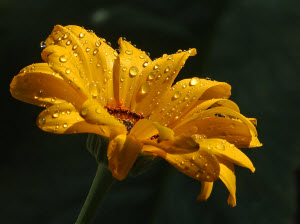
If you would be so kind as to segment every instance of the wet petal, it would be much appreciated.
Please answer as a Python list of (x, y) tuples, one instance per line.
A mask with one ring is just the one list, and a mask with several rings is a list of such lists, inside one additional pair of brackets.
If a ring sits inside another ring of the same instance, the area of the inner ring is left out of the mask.
[(194, 107), (195, 103), (196, 105), (199, 100), (206, 100), (207, 96), (211, 96), (211, 98), (228, 98), (230, 95), (230, 91), (231, 87), (226, 83), (197, 78), (188, 79), (182, 80), (178, 82), (171, 88), (167, 90), (165, 95), (161, 99), (162, 104), (158, 104), (160, 105), (151, 113), (150, 119), (157, 121), (164, 125), (172, 126), (172, 124), (179, 120), (181, 116), (182, 116)]
[(162, 97), (171, 86), (173, 82), (180, 70), (183, 66), (188, 57), (196, 54), (196, 49), (192, 49), (188, 51), (180, 52), (170, 55), (165, 55), (161, 57), (150, 63), (144, 63), (144, 69), (141, 74), (139, 81), (131, 103), (131, 108), (137, 112), (142, 112), (146, 116), (150, 114), (160, 103), (165, 103), (161, 101)]
[(207, 181), (209, 182), (217, 180), (219, 177), (219, 165), (217, 160), (214, 155), (206, 151), (200, 149), (195, 152), (190, 153), (178, 154), (171, 154), (155, 146), (149, 145), (144, 145), (142, 152), (146, 154), (150, 154), (155, 156), (159, 156), (163, 158), (180, 171), (189, 176), (195, 179), (202, 181)]
[(250, 159), (240, 150), (233, 145), (226, 141), (221, 139), (213, 139), (197, 140), (197, 138), (194, 140), (199, 143), (200, 147), (202, 150), (206, 150), (212, 154), (214, 154), (218, 158), (222, 158), (223, 160), (227, 160), (240, 166), (245, 167), (249, 169), (254, 173), (255, 169)]
[(84, 121), (84, 120), (73, 105), (69, 103), (61, 103), (63, 104), (58, 104), (51, 106), (40, 113), (37, 119), (37, 123), (38, 127), (45, 131), (60, 134), (86, 133), (93, 133), (104, 136), (109, 137), (110, 132), (105, 126), (101, 126), (90, 124)]
[(236, 206), (236, 178), (233, 164), (227, 161), (223, 160), (219, 160), (220, 164), (220, 178), (227, 188), (229, 192), (229, 196), (227, 201), (228, 205), (229, 205), (232, 207)]
[(135, 124), (131, 130), (129, 135), (133, 135), (136, 139), (139, 139), (144, 140), (149, 139), (153, 136), (154, 136), (159, 133), (158, 129), (154, 126), (153, 122), (147, 119), (141, 119)]
[(190, 122), (184, 124), (173, 129), (176, 135), (182, 134), (191, 135), (198, 134), (204, 136), (208, 138), (217, 138), (226, 140), (240, 148), (244, 148), (249, 147), (252, 140), (252, 136), (250, 130), (247, 125), (239, 120), (214, 116), (213, 117), (209, 117), (190, 121)]
[(209, 182), (201, 181), (201, 189), (200, 193), (197, 198), (197, 200), (201, 201), (206, 200), (208, 199), (212, 191), (213, 186), (213, 182)]
[(40, 106), (48, 107), (54, 104), (59, 104), (66, 101), (69, 102), (78, 107), (80, 107), (86, 98), (86, 97), (67, 83), (45, 63), (38, 63), (26, 67), (20, 71), (19, 75), (15, 76), (12, 81), (10, 85), (11, 91), (13, 97), (22, 101)]
[(115, 117), (109, 114), (104, 107), (96, 100), (94, 100), (90, 99), (92, 100), (87, 100), (82, 106), (82, 108), (80, 112), (81, 116), (88, 122), (92, 124), (102, 125), (111, 127), (109, 128), (111, 129), (115, 129), (117, 135), (118, 134), (125, 133), (127, 132), (125, 126), (115, 119)]
[(107, 104), (110, 98), (113, 98), (112, 79), (112, 69), (114, 60), (116, 57), (112, 48), (108, 45), (104, 39), (99, 38), (92, 32), (77, 26), (68, 26), (64, 27), (57, 24), (49, 37), (46, 39), (46, 47), (42, 54), (42, 58), (48, 63), (51, 68), (60, 74), (63, 78), (82, 91), (89, 97), (98, 98), (102, 104)]
[(118, 42), (120, 47), (120, 52), (118, 57), (115, 62), (114, 67), (114, 86), (118, 88), (114, 88), (115, 94), (117, 101), (121, 105), (127, 108), (131, 109), (130, 105), (133, 95), (136, 90), (136, 84), (138, 81), (141, 73), (144, 68), (144, 62), (151, 63), (151, 59), (142, 51), (138, 49), (128, 42), (120, 38)]
[(123, 180), (125, 178), (132, 167), (138, 156), (141, 150), (143, 145), (132, 137), (125, 134), (120, 134), (122, 135), (117, 135), (117, 136), (110, 139), (108, 147), (107, 155), (109, 163), (109, 167), (114, 177), (119, 180)]

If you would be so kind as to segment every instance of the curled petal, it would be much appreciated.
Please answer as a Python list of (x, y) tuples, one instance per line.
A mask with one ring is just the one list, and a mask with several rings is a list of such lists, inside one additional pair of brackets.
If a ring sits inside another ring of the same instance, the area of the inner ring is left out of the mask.
[(197, 180), (203, 181), (207, 181), (209, 182), (217, 180), (219, 177), (219, 172), (220, 170), (218, 162), (214, 155), (206, 151), (200, 149), (196, 151), (191, 153), (175, 154), (171, 154), (157, 147), (150, 145), (144, 145), (142, 151), (143, 153), (161, 157), (163, 158), (180, 171), (189, 176)]
[(220, 165), (220, 178), (227, 188), (229, 192), (229, 196), (227, 201), (228, 205), (229, 205), (232, 207), (236, 206), (236, 178), (233, 164), (227, 161), (219, 159)]
[(230, 95), (230, 91), (231, 87), (227, 83), (207, 80), (205, 79), (193, 78), (189, 79), (182, 80), (176, 83), (172, 88), (168, 89), (164, 95), (160, 98), (160, 102), (158, 106), (152, 113), (150, 117), (151, 119), (159, 122), (163, 125), (167, 124), (168, 126), (173, 127), (174, 124), (178, 122), (183, 115), (191, 110), (198, 101), (202, 99), (206, 99), (207, 97), (203, 95), (209, 95), (213, 98), (228, 98)]
[(86, 97), (80, 92), (73, 88), (67, 83), (45, 63), (38, 63), (26, 67), (20, 71), (19, 75), (15, 76), (12, 81), (10, 85), (10, 90), (13, 97), (22, 101), (40, 106), (48, 107), (54, 104), (59, 104), (66, 101), (69, 102), (78, 107), (85, 101)]
[(189, 56), (193, 56), (197, 53), (195, 49), (190, 49), (189, 51), (185, 51), (170, 55), (164, 55), (163, 57), (159, 58), (154, 61), (150, 62), (145, 61), (143, 65), (145, 67), (141, 74), (139, 81), (136, 85), (136, 90), (132, 99), (131, 108), (136, 111), (141, 112), (146, 116), (147, 116), (161, 103), (164, 101), (160, 101), (165, 93), (168, 91), (177, 75), (182, 67)]
[(207, 200), (209, 197), (212, 191), (213, 186), (213, 182), (209, 182), (201, 181), (201, 189), (200, 193), (197, 198), (197, 200), (202, 201)]
[(226, 141), (221, 139), (212, 139), (198, 140), (195, 137), (195, 141), (199, 143), (201, 149), (206, 150), (211, 153), (220, 158), (227, 160), (240, 166), (245, 167), (249, 169), (254, 173), (255, 169), (250, 159), (240, 150), (233, 145)]
[(40, 114), (37, 119), (37, 123), (38, 127), (45, 131), (60, 134), (86, 133), (93, 133), (104, 136), (109, 137), (111, 131), (107, 127), (90, 124), (84, 121), (84, 120), (80, 115), (72, 104), (68, 103), (60, 103), (62, 104), (57, 104), (49, 107), (42, 112)]
[(140, 119), (133, 127), (131, 130), (129, 135), (133, 135), (136, 139), (144, 140), (149, 139), (153, 136), (157, 135), (159, 132), (157, 128), (153, 125), (153, 122), (147, 119)]
[(126, 134), (122, 134), (111, 138), (109, 142), (107, 153), (107, 155), (109, 163), (109, 167), (114, 177), (119, 180), (123, 180), (125, 178), (132, 167), (138, 156), (142, 148), (142, 144), (138, 141), (137, 141), (131, 136), (127, 136)]
[(215, 138), (224, 139), (231, 143), (236, 145), (238, 147), (249, 147), (250, 144), (253, 138), (252, 137), (251, 132), (247, 125), (239, 120), (214, 116), (212, 117), (208, 117), (190, 121), (180, 126), (177, 126), (174, 130), (175, 134), (181, 134), (192, 135), (197, 134), (205, 136), (208, 138)]

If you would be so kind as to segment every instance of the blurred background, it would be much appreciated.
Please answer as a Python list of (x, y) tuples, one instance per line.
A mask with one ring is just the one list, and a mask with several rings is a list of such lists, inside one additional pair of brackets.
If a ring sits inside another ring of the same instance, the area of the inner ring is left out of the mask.
[(32, 63), (41, 62), (40, 53), (40, 42), (48, 37), (55, 24), (68, 25), (79, 25), (92, 30), (99, 36), (104, 37), (116, 48), (118, 37), (122, 36), (135, 43), (137, 47), (151, 53), (152, 58), (160, 57), (164, 53), (173, 53), (180, 49), (197, 48), (198, 55), (189, 59), (178, 78), (205, 77), (227, 82), (232, 86), (232, 100), (238, 103), (244, 116), (257, 118), (259, 138), (265, 144), (261, 148), (244, 150), (257, 168), (254, 174), (243, 168), (237, 167), (237, 206), (231, 209), (226, 203), (228, 192), (220, 180), (215, 183), (212, 195), (207, 202), (197, 202), (196, 198), (200, 190), (200, 183), (182, 174), (165, 162), (158, 163), (147, 172), (135, 178), (131, 177), (114, 185), (102, 204), (94, 223), (192, 223), (258, 223), (299, 223), (300, 153), (299, 127), (300, 67), (300, 1), (268, 0), (233, 0), (149, 1), (76, 1), (0, 0), (0, 28), (1, 98), (6, 101), (1, 110), (0, 217), (0, 223), (6, 224), (29, 223), (43, 223), (47, 224), (74, 223), (80, 210), (93, 179), (97, 165), (95, 161), (85, 148), (86, 135), (58, 135), (42, 132), (35, 124), (35, 120), (42, 108), (20, 102), (12, 98), (9, 92), (9, 84), (14, 76), (24, 67)]

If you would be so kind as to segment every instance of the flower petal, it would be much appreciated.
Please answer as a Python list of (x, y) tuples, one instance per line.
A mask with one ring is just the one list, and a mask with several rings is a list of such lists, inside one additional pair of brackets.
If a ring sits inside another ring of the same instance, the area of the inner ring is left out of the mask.
[(194, 78), (182, 80), (176, 83), (172, 88), (168, 89), (160, 101), (164, 103), (159, 104), (157, 108), (151, 113), (150, 119), (157, 121), (164, 125), (166, 124), (171, 127), (173, 123), (180, 119), (180, 117), (193, 108), (195, 104), (197, 104), (198, 100), (205, 100), (209, 96), (212, 98), (228, 98), (230, 95), (230, 91), (231, 87), (227, 83), (207, 80), (205, 79)]
[(136, 139), (139, 139), (144, 140), (149, 139), (153, 136), (154, 136), (159, 133), (158, 129), (153, 125), (153, 122), (147, 119), (140, 119), (133, 127), (131, 130), (129, 135), (133, 135)]
[(68, 26), (64, 27), (57, 24), (54, 28), (51, 34), (46, 41), (46, 48), (42, 53), (42, 57), (44, 61), (48, 62), (50, 67), (61, 75), (66, 80), (77, 88), (81, 89), (86, 96), (93, 98), (98, 98), (100, 102), (104, 105), (108, 104), (109, 99), (113, 97), (112, 80), (112, 70), (114, 59), (116, 58), (116, 54), (112, 48), (107, 44), (105, 40), (97, 37), (92, 31), (88, 31), (78, 26)]
[(10, 85), (10, 90), (13, 97), (22, 101), (40, 106), (48, 107), (54, 104), (59, 104), (66, 101), (70, 102), (78, 107), (85, 101), (86, 97), (67, 83), (45, 63), (38, 63), (26, 67), (20, 71), (19, 75), (15, 76), (12, 81)]
[(229, 192), (229, 196), (227, 201), (228, 205), (229, 205), (232, 207), (236, 206), (236, 178), (233, 164), (227, 161), (218, 159), (220, 163), (220, 178), (227, 188)]
[(209, 197), (212, 191), (213, 185), (214, 182), (209, 182), (201, 181), (201, 189), (200, 193), (197, 198), (197, 200), (202, 201), (207, 200)]
[(124, 134), (127, 132), (125, 126), (117, 120), (116, 120), (114, 116), (110, 115), (98, 101), (93, 99), (92, 99), (85, 101), (82, 106), (82, 108), (80, 112), (81, 116), (88, 122), (92, 124), (94, 124), (108, 126), (111, 130), (115, 130), (116, 134)]
[(133, 138), (132, 136), (127, 136), (126, 134), (122, 134), (111, 138), (109, 142), (107, 154), (108, 159), (109, 163), (109, 167), (114, 177), (119, 180), (123, 180), (125, 178), (132, 167), (138, 156), (141, 150), (143, 145), (138, 141)]
[(161, 149), (151, 145), (144, 145), (142, 151), (143, 153), (161, 157), (163, 158), (180, 171), (189, 176), (195, 179), (202, 181), (207, 181), (209, 182), (217, 180), (219, 177), (219, 164), (217, 160), (214, 155), (208, 152), (201, 149), (197, 150), (196, 152), (179, 154), (171, 154)]
[(244, 148), (249, 147), (252, 138), (250, 130), (244, 123), (239, 120), (214, 116), (213, 117), (209, 117), (190, 121), (190, 122), (184, 124), (173, 129), (176, 135), (182, 134), (191, 135), (197, 134), (205, 136), (208, 138), (215, 138), (224, 139), (240, 148)]
[(193, 56), (197, 53), (195, 49), (191, 49), (188, 51), (179, 52), (172, 55), (166, 55), (151, 62), (143, 64), (145, 68), (142, 72), (135, 92), (131, 104), (131, 108), (137, 112), (143, 112), (144, 116), (148, 116), (160, 103), (164, 103), (160, 99), (166, 92), (171, 86), (174, 80), (182, 67), (189, 56)]
[(213, 154), (218, 157), (216, 158), (221, 158), (225, 160), (227, 160), (240, 166), (245, 167), (249, 169), (254, 173), (255, 169), (250, 159), (240, 150), (233, 145), (226, 141), (222, 139), (211, 139), (199, 140), (195, 137), (195, 141), (199, 143), (201, 149), (206, 150), (212, 154)]
[(80, 115), (72, 104), (68, 103), (60, 103), (62, 104), (57, 104), (49, 107), (40, 113), (37, 119), (37, 123), (38, 127), (45, 131), (53, 133), (62, 134), (85, 133), (93, 133), (104, 136), (109, 137), (110, 135), (110, 130), (106, 128), (108, 127), (95, 125), (85, 122), (84, 120)]
[(130, 105), (133, 95), (136, 90), (135, 88), (141, 73), (144, 68), (143, 66), (145, 62), (151, 63), (151, 59), (142, 51), (136, 48), (128, 42), (120, 38), (118, 42), (120, 47), (120, 52), (118, 57), (115, 62), (114, 67), (114, 85), (118, 88), (114, 88), (116, 99), (119, 104), (127, 108), (131, 109)]

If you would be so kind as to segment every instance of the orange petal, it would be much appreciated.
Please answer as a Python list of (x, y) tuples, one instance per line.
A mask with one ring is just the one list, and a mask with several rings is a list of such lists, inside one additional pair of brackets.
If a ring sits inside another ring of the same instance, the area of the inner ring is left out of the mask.
[(201, 181), (201, 189), (200, 193), (197, 198), (197, 200), (201, 201), (206, 200), (208, 199), (212, 191), (213, 185), (214, 182), (209, 182)]
[(20, 71), (19, 75), (15, 76), (12, 81), (10, 85), (11, 93), (13, 97), (22, 101), (40, 106), (48, 107), (54, 104), (59, 104), (66, 101), (69, 102), (78, 107), (80, 107), (86, 98), (80, 92), (73, 88), (66, 82), (45, 63), (38, 63), (26, 67)]
[(77, 88), (80, 88), (88, 97), (98, 98), (103, 105), (107, 104), (110, 98), (113, 98), (112, 79), (112, 71), (113, 63), (117, 53), (107, 44), (105, 40), (97, 37), (92, 31), (88, 31), (78, 26), (68, 26), (64, 27), (57, 24), (49, 37), (46, 39), (46, 47), (42, 54), (42, 59), (48, 62), (50, 67), (61, 75), (64, 79), (68, 81)]
[(214, 116), (213, 117), (201, 118), (202, 119), (193, 120), (183, 125), (177, 127), (173, 129), (176, 135), (182, 134), (191, 135), (197, 134), (205, 136), (208, 138), (215, 138), (224, 139), (240, 148), (244, 148), (249, 147), (252, 140), (250, 129), (244, 123), (239, 120)]
[(195, 152), (190, 153), (176, 154), (171, 154), (161, 149), (151, 145), (144, 145), (142, 152), (146, 154), (150, 154), (155, 156), (159, 156), (163, 158), (180, 171), (189, 176), (195, 179), (202, 181), (207, 181), (209, 182), (217, 180), (219, 177), (219, 165), (217, 160), (214, 155), (206, 151), (200, 149)]
[(221, 139), (211, 139), (199, 140), (195, 137), (195, 141), (199, 143), (201, 149), (210, 152), (210, 153), (215, 155), (218, 159), (221, 158), (224, 160), (227, 160), (240, 166), (245, 167), (249, 169), (254, 173), (255, 169), (250, 159), (240, 150), (233, 145), (226, 141)]
[(69, 103), (61, 103), (63, 104), (58, 104), (51, 106), (40, 113), (37, 119), (37, 123), (38, 127), (45, 131), (60, 134), (84, 133), (93, 133), (104, 136), (109, 137), (110, 132), (105, 126), (101, 126), (90, 124), (84, 121), (84, 120), (73, 105)]
[(209, 96), (212, 98), (228, 98), (230, 95), (230, 91), (231, 87), (226, 83), (219, 82), (206, 80), (206, 79), (193, 78), (189, 79), (182, 80), (176, 83), (172, 88), (168, 89), (160, 101), (163, 102), (151, 113), (150, 119), (157, 121), (164, 125), (166, 124), (171, 127), (174, 122), (180, 120), (180, 117), (193, 108), (195, 104), (197, 104), (198, 100), (205, 99)]
[(114, 85), (118, 88), (114, 88), (115, 94), (117, 101), (121, 105), (127, 108), (131, 109), (130, 105), (133, 95), (136, 90), (136, 87), (141, 73), (144, 68), (143, 66), (145, 62), (151, 63), (151, 59), (142, 51), (136, 48), (128, 42), (120, 38), (118, 42), (120, 47), (120, 52), (118, 57), (115, 62), (114, 67)]
[(117, 136), (110, 139), (108, 147), (107, 155), (109, 163), (109, 167), (114, 177), (119, 180), (123, 180), (127, 175), (132, 167), (138, 156), (141, 150), (142, 146), (140, 142), (136, 140), (132, 137), (125, 134), (120, 134), (122, 135), (117, 135)]
[(229, 196), (227, 201), (228, 205), (229, 205), (232, 207), (236, 206), (236, 178), (233, 164), (227, 161), (221, 160), (219, 158), (220, 166), (220, 178), (227, 188), (229, 192)]
[(146, 116), (150, 114), (159, 104), (164, 102), (160, 101), (161, 97), (168, 91), (177, 75), (185, 63), (188, 57), (196, 54), (196, 49), (190, 49), (192, 50), (177, 53), (172, 55), (165, 55), (162, 57), (155, 60), (155, 61), (144, 64), (145, 68), (142, 72), (140, 79), (133, 97), (131, 105), (132, 109), (138, 112), (142, 112)]

